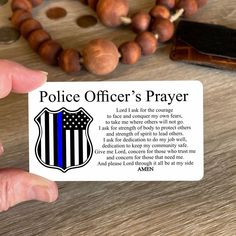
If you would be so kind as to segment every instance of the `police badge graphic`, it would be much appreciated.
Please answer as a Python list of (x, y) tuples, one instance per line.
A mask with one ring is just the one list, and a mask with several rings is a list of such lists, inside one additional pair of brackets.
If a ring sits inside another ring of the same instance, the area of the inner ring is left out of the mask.
[(60, 110), (56, 111), (52, 111), (45, 107), (34, 119), (38, 126), (39, 130), (39, 134), (36, 145), (35, 150), (36, 156), (39, 162), (46, 167), (60, 170), (64, 173), (71, 169), (78, 168), (82, 167), (88, 164), (91, 159), (93, 152), (93, 148), (91, 140), (89, 136), (89, 127), (93, 119), (91, 115), (86, 111), (82, 107), (75, 111), (70, 111), (65, 108), (61, 108)]

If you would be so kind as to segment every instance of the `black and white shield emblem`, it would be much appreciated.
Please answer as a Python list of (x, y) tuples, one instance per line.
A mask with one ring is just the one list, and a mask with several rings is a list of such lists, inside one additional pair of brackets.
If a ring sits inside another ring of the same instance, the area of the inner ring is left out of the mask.
[(93, 119), (83, 108), (79, 108), (78, 110), (74, 111), (70, 111), (65, 108), (63, 108), (57, 111), (52, 111), (46, 108), (45, 107), (38, 115), (35, 120), (39, 128), (39, 134), (38, 139), (36, 145), (36, 156), (40, 163), (47, 167), (62, 170), (60, 171), (66, 172), (71, 169), (85, 166), (90, 160), (92, 156), (93, 150), (92, 144), (89, 135), (89, 127)]

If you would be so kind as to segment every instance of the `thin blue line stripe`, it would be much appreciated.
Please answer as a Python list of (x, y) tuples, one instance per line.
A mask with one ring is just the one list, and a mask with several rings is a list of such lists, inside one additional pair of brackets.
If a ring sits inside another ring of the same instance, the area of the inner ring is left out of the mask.
[(57, 119), (57, 135), (58, 151), (58, 167), (64, 168), (63, 167), (63, 148), (62, 137), (63, 133), (62, 122), (63, 117), (62, 116), (63, 113), (61, 111), (59, 114), (58, 112)]

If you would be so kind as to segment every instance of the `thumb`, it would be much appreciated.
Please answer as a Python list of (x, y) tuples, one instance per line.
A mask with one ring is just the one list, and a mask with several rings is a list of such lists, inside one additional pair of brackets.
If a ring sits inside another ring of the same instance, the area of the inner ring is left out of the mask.
[(21, 65), (11, 61), (5, 60), (0, 60), (0, 98), (2, 98), (6, 96), (12, 91), (18, 93), (27, 93), (39, 87), (44, 83), (46, 82), (47, 78), (47, 73), (42, 71), (37, 71), (29, 69)]
[(11, 207), (19, 203), (31, 200), (37, 200), (45, 202), (51, 202), (55, 201), (58, 197), (58, 191), (57, 186), (55, 183), (38, 176), (31, 174), (22, 170), (16, 169), (2, 169), (0, 172), (0, 212), (8, 210)]

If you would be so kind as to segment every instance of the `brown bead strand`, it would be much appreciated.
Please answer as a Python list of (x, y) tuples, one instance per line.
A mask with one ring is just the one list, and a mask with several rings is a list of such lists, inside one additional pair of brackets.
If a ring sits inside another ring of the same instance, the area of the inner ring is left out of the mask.
[[(125, 64), (135, 64), (142, 55), (148, 55), (153, 54), (157, 50), (158, 42), (166, 42), (174, 35), (174, 27), (173, 22), (177, 20), (181, 15), (188, 17), (196, 13), (198, 9), (206, 4), (207, 0), (156, 0), (156, 5), (147, 13), (140, 11), (133, 15), (132, 18), (127, 17), (129, 12), (128, 0), (84, 0), (84, 3), (88, 5), (97, 12), (99, 18), (104, 25), (111, 27), (115, 27), (124, 24), (131, 24), (132, 30), (138, 34), (134, 41), (123, 43), (118, 49), (111, 40), (101, 39), (97, 39), (88, 43), (83, 50), (82, 57), (76, 49), (63, 49), (59, 43), (53, 40), (49, 34), (45, 31), (40, 23), (33, 18), (31, 13), (33, 8), (41, 4), (44, 0), (12, 0), (11, 6), (13, 13), (11, 20), (14, 25), (19, 29), (23, 37), (27, 39), (31, 48), (39, 53), (42, 60), (48, 64), (53, 65), (59, 65), (65, 72), (70, 73), (81, 71), (81, 61), (87, 70), (97, 75), (104, 75), (110, 73), (115, 70), (119, 62), (121, 56), (121, 62)], [(175, 8), (176, 12), (172, 17), (169, 11)]]
[(52, 40), (50, 34), (43, 29), (41, 24), (36, 20), (32, 18), (31, 12), (33, 7), (40, 5), (44, 1), (40, 0), (29, 0), (31, 1), (26, 0), (22, 1), (23, 0), (13, 0), (11, 5), (13, 13), (11, 20), (14, 25), (19, 29), (20, 29), (21, 35), (27, 39), (30, 46), (34, 51), (38, 52), (42, 60), (46, 63), (50, 65), (59, 65), (64, 71), (68, 73), (77, 72), (81, 70), (81, 66), (79, 60), (79, 54), (75, 49), (73, 53), (67, 50), (63, 51), (62, 47), (56, 41)]
[[(118, 66), (119, 60), (120, 55), (117, 47), (111, 41), (103, 39), (99, 39), (91, 41), (83, 50), (83, 58), (80, 58), (80, 55), (78, 51), (74, 49), (67, 49), (63, 50), (59, 43), (53, 40), (49, 34), (43, 29), (40, 23), (33, 19), (31, 14), (32, 8), (37, 6), (43, 1), (35, 0), (27, 0), (29, 4), (20, 4), (20, 2), (16, 0), (12, 2), (13, 17), (12, 15), (12, 23), (19, 29), (21, 33), (28, 41), (30, 46), (34, 51), (38, 52), (42, 60), (46, 63), (50, 65), (59, 65), (65, 72), (70, 73), (77, 72), (81, 70), (80, 60), (82, 61), (87, 70), (95, 74), (100, 75), (104, 75), (110, 73)], [(86, 1), (91, 7), (96, 5), (97, 1)], [(111, 22), (114, 23), (119, 17), (111, 19)]]
[[(186, 17), (190, 17), (191, 15), (195, 14), (199, 7), (204, 6), (207, 2), (207, 0), (156, 0), (156, 5), (150, 10), (149, 14), (143, 11), (137, 12), (130, 18), (126, 16), (128, 15), (127, 11), (124, 12), (118, 6), (127, 6), (127, 1), (121, 0), (114, 0), (110, 1), (112, 6), (115, 2), (117, 7), (110, 8), (104, 4), (109, 0), (99, 0), (92, 9), (96, 9), (98, 16), (102, 23), (107, 26), (114, 27), (118, 26), (122, 24), (130, 24), (133, 31), (138, 34), (135, 40), (139, 45), (141, 49), (143, 55), (149, 55), (155, 52), (157, 48), (158, 43), (154, 43), (154, 39), (159, 41), (160, 43), (164, 43), (172, 38), (174, 34), (174, 26), (173, 22), (175, 21), (182, 15)], [(121, 62), (128, 64), (133, 64), (138, 61), (137, 59), (133, 60), (129, 60), (132, 56), (136, 55), (134, 49), (126, 45), (132, 45), (132, 41), (124, 44), (120, 46), (120, 52), (122, 57)], [(117, 24), (107, 24), (111, 17), (108, 16), (108, 14), (112, 14), (116, 19)], [(176, 14), (172, 16), (170, 10), (174, 9), (176, 10)], [(149, 29), (152, 34), (148, 33)]]
[[(128, 8), (128, 0), (98, 0), (93, 4), (92, 8), (96, 10), (99, 18), (103, 24), (110, 27), (114, 27), (118, 26), (122, 24), (131, 24), (135, 32), (143, 32), (149, 20), (145, 12), (139, 12), (135, 14), (131, 19), (127, 17), (129, 9)], [(156, 0), (156, 4), (151, 10), (149, 14), (154, 18), (159, 17), (168, 19), (170, 15), (170, 10), (174, 9), (178, 10), (182, 9), (185, 17), (188, 17), (196, 13), (196, 11), (207, 3), (207, 0)], [(110, 19), (115, 19), (116, 23), (112, 23)], [(84, 2), (90, 6), (89, 1), (87, 0)]]

